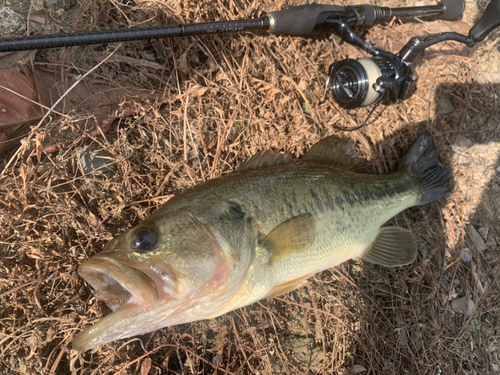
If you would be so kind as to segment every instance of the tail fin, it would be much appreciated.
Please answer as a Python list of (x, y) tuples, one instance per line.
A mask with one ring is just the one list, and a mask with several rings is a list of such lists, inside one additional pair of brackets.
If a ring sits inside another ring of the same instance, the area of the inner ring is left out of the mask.
[(423, 205), (447, 196), (453, 191), (454, 187), (452, 172), (448, 167), (442, 167), (439, 162), (438, 152), (436, 147), (429, 132), (426, 131), (416, 140), (403, 160), (399, 170), (405, 170), (410, 173), (414, 180), (421, 190), (421, 201), (418, 205)]

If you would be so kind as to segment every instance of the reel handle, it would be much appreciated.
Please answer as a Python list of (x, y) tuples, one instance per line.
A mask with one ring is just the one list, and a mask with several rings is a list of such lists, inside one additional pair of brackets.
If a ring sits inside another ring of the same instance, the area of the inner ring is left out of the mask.
[(491, 0), (485, 11), (482, 16), (478, 22), (469, 32), (469, 36), (474, 42), (479, 42), (485, 39), (489, 34), (494, 29), (500, 26), (500, 0)]

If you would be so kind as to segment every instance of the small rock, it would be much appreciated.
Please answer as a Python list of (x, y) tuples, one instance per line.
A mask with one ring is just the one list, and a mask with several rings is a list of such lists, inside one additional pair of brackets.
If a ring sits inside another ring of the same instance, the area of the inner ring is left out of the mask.
[(469, 225), (468, 228), (471, 234), (472, 234), (473, 240), (477, 249), (480, 251), (482, 251), (486, 250), (486, 245), (483, 239), (476, 229), (471, 225)]
[(471, 262), (472, 258), (472, 256), (470, 252), (469, 248), (463, 248), (460, 255), (463, 262)]
[(76, 1), (74, 0), (49, 0), (50, 5), (57, 8), (62, 9), (67, 11), (68, 10), (72, 7), (76, 5)]
[(460, 137), (458, 141), (458, 143), (460, 147), (467, 148), (471, 147), (473, 143), (472, 142), (470, 139), (464, 137)]
[(482, 322), (491, 323), (493, 320), (493, 316), (490, 312), (486, 312), (481, 316), (481, 320)]
[(349, 375), (353, 375), (360, 374), (367, 371), (367, 370), (364, 366), (360, 365), (354, 365), (350, 368)]
[(419, 340), (423, 338), (423, 334), (421, 332), (414, 330), (412, 330), (410, 334), (411, 337), (413, 341)]
[(115, 161), (113, 155), (104, 150), (101, 149), (94, 145), (89, 145), (79, 150), (79, 155), (80, 161), (83, 171), (85, 175), (94, 175), (112, 171), (115, 167)]
[(316, 345), (316, 343), (313, 337), (303, 337), (292, 335), (283, 336), (283, 346), (287, 351), (290, 360), (295, 364), (301, 366), (306, 366), (314, 373), (316, 368), (325, 358), (322, 349)]
[(444, 276), (440, 279), (439, 286), (439, 290), (443, 292), (447, 292), (448, 291), (450, 287), (450, 283), (449, 279), (445, 276)]
[(31, 10), (35, 12), (39, 12), (43, 10), (44, 8), (44, 1), (42, 0), (31, 0)]
[(455, 311), (469, 316), (473, 314), (475, 311), (475, 305), (473, 301), (468, 297), (462, 297), (460, 298), (454, 299), (451, 303), (451, 308)]
[(460, 282), (458, 278), (455, 278), (453, 281), (453, 285), (456, 287), (458, 287), (460, 284)]
[(212, 364), (215, 366), (219, 366), (219, 364), (222, 364), (223, 360), (222, 356), (220, 356), (217, 354), (212, 357)]
[(489, 228), (487, 227), (480, 227), (478, 231), (481, 236), (484, 240), (485, 241), (487, 241), (489, 230)]
[(3, 37), (14, 37), (23, 36), (26, 31), (26, 20), (20, 15), (16, 13), (11, 9), (7, 7), (0, 7), (0, 35)]
[[(459, 136), (456, 141), (456, 142), (451, 145), (452, 150), (455, 151), (461, 148), (465, 149), (470, 148), (473, 144), (471, 140), (467, 138), (460, 136)], [(458, 160), (459, 165), (460, 164), (466, 164), (463, 166), (469, 166), (469, 164), (468, 159), (461, 156), (460, 156)]]
[(445, 97), (444, 97), (440, 99), (439, 104), (438, 114), (448, 114), (452, 113), (455, 109), (453, 105), (449, 99)]

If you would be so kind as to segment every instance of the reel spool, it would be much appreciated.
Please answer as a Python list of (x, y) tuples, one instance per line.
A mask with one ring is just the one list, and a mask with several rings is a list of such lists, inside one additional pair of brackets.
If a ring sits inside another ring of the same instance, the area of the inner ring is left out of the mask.
[(386, 91), (387, 82), (397, 82), (397, 79), (401, 74), (396, 67), (392, 65), (389, 61), (382, 58), (363, 58), (355, 60), (348, 59), (332, 64), (329, 71), (329, 80), (330, 90), (335, 101), (344, 108), (349, 109), (360, 107), (365, 107), (376, 103), (383, 97)]

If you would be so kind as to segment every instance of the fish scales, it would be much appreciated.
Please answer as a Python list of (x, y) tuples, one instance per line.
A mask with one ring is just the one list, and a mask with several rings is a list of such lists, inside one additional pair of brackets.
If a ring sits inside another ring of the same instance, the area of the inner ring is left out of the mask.
[(102, 252), (80, 266), (79, 273), (97, 290), (96, 294), (115, 311), (93, 327), (78, 335), (73, 344), (74, 348), (82, 350), (118, 339), (148, 332), (165, 326), (212, 318), (267, 297), (285, 293), (298, 287), (313, 274), (353, 258), (391, 267), (409, 264), (416, 258), (417, 250), (412, 234), (403, 228), (383, 227), (384, 223), (406, 208), (427, 203), (446, 196), (453, 190), (453, 182), (450, 169), (440, 166), (437, 151), (430, 135), (426, 133), (417, 140), (403, 160), (398, 171), (387, 175), (361, 173), (358, 162), (344, 140), (329, 137), (318, 143), (300, 161), (292, 161), (288, 156), (268, 151), (256, 155), (243, 164), (245, 170), (202, 183), (175, 196), (142, 223), (111, 241)]
[(160, 216), (187, 206), (206, 205), (206, 201), (213, 201), (220, 197), (225, 200), (237, 203), (248, 216), (254, 218), (261, 232), (267, 234), (281, 222), (304, 213), (312, 213), (317, 219), (317, 239), (311, 248), (306, 252), (294, 254), (283, 263), (300, 262), (305, 269), (290, 271), (280, 277), (282, 271), (276, 271), (276, 282), (280, 282), (289, 277), (293, 278), (306, 269), (308, 273), (321, 268), (326, 264), (330, 267), (347, 260), (348, 253), (358, 244), (370, 243), (366, 235), (374, 237), (373, 231), (401, 211), (416, 204), (420, 196), (420, 192), (405, 174), (377, 175), (357, 174), (326, 165), (315, 165), (312, 161), (234, 174), (210, 181), (178, 195), (176, 200), (160, 209), (155, 215)]

